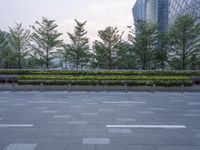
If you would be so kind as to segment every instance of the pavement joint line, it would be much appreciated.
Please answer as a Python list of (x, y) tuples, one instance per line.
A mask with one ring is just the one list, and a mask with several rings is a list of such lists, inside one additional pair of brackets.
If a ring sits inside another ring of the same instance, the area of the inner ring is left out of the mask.
[(187, 127), (184, 125), (106, 125), (107, 128), (143, 128), (146, 129), (144, 128), (149, 129), (184, 129)]
[(48, 104), (68, 104), (68, 102), (60, 101), (27, 101), (27, 103), (32, 104), (43, 104), (41, 103)]
[(105, 101), (102, 103), (107, 104), (145, 104), (147, 102), (141, 102), (127, 101), (120, 101), (122, 102), (118, 101), (120, 102), (116, 101)]
[(4, 128), (15, 127), (33, 127), (35, 125), (33, 124), (0, 124), (0, 128)]

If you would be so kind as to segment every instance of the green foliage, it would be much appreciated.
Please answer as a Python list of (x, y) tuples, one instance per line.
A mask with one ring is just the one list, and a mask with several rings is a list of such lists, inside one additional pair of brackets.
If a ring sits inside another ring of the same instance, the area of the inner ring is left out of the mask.
[(38, 76), (33, 75), (35, 76), (18, 76), (17, 78), (21, 80), (94, 80), (98, 81), (107, 80), (159, 80), (157, 81), (162, 80), (191, 80), (191, 77), (183, 76), (57, 76), (53, 75), (49, 76), (49, 75)]
[(56, 58), (56, 55), (58, 50), (61, 46), (63, 42), (64, 41), (60, 40), (60, 35), (61, 37), (62, 33), (58, 33), (57, 29), (58, 25), (56, 23), (55, 25), (55, 20), (50, 20), (46, 18), (43, 17), (41, 22), (36, 21), (36, 25), (39, 27), (32, 26), (32, 27), (34, 31), (31, 37), (31, 46), (35, 53), (38, 59), (41, 60), (48, 70), (49, 68), (52, 60)]
[(93, 66), (97, 68), (104, 69), (114, 69), (116, 66), (115, 62), (116, 62), (117, 57), (117, 53), (120, 42), (121, 44), (121, 40), (123, 33), (123, 31), (120, 35), (118, 28), (116, 27), (107, 27), (107, 28), (98, 32), (98, 36), (100, 37), (101, 41), (98, 41), (96, 40), (93, 45), (94, 54), (93, 57)]
[(148, 69), (150, 69), (154, 67), (153, 60), (153, 56), (155, 49), (156, 51), (157, 37), (157, 29), (156, 25), (150, 22), (141, 22), (136, 25), (136, 36), (133, 41), (131, 41), (135, 47), (135, 54), (137, 58), (138, 67), (145, 70)]
[(15, 66), (16, 61), (15, 57), (14, 52), (11, 48), (8, 38), (9, 37), (8, 33), (0, 31), (0, 68), (6, 69), (11, 68), (15, 68), (16, 64)]
[(117, 53), (116, 51), (117, 57), (115, 64), (116, 67), (114, 68), (119, 69), (135, 69), (137, 65), (136, 64), (136, 58), (134, 52), (134, 47), (130, 44), (127, 42), (123, 41), (119, 43), (117, 47)]
[(189, 64), (192, 57), (199, 55), (200, 51), (200, 23), (197, 22), (197, 18), (187, 15), (183, 15), (183, 16), (178, 17), (174, 24), (171, 27), (169, 31), (169, 35), (170, 39), (169, 48), (170, 50), (169, 57), (172, 59), (171, 64), (172, 65), (174, 69), (183, 69), (181, 70), (190, 69)]
[(180, 85), (188, 86), (192, 86), (192, 82), (188, 80), (183, 80), (165, 81), (166, 80), (160, 81), (155, 80), (153, 81), (144, 81), (140, 80), (128, 81), (96, 81), (92, 80), (76, 81), (56, 80), (53, 81), (49, 80), (19, 80), (18, 83), (20, 85), (41, 85), (39, 84), (48, 85), (70, 85), (68, 84), (75, 85), (92, 85), (109, 86), (124, 86), (125, 84), (128, 86), (153, 86), (151, 85), (162, 86), (168, 87), (175, 86), (182, 86)]
[(10, 26), (10, 31), (9, 42), (11, 46), (11, 47), (13, 50), (17, 59), (18, 69), (22, 69), (23, 67), (22, 65), (26, 56), (27, 56), (29, 51), (29, 46), (30, 32), (29, 30), (25, 30), (22, 26), (22, 23), (16, 23), (16, 26), (12, 28)]
[(76, 20), (75, 19), (76, 25), (73, 34), (69, 33), (68, 34), (72, 44), (64, 45), (64, 49), (61, 53), (66, 62), (75, 67), (72, 68), (81, 69), (82, 69), (89, 64), (90, 58), (90, 51), (89, 42), (89, 38), (86, 37), (87, 32), (86, 32), (84, 28), (87, 22), (86, 21), (82, 23)]
[(153, 71), (155, 70), (149, 71), (113, 71), (109, 70), (99, 71), (96, 70), (92, 71), (74, 71), (56, 70), (0, 70), (0, 75), (4, 74), (5, 75), (62, 75), (79, 76), (79, 75), (86, 76), (84, 75), (89, 76), (200, 76), (200, 71)]

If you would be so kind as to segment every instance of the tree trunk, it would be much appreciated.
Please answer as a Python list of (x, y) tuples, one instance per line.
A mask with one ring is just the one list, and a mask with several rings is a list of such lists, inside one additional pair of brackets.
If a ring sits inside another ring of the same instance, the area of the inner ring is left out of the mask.
[(46, 67), (49, 71), (49, 49), (47, 47), (47, 51), (46, 62)]

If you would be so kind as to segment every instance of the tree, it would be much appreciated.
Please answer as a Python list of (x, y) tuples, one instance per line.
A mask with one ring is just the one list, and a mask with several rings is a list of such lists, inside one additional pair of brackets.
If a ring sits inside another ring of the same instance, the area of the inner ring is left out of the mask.
[(154, 54), (154, 58), (155, 68), (160, 69), (165, 69), (166, 65), (167, 67), (168, 61), (168, 45), (169, 41), (168, 34), (165, 32), (160, 32), (162, 33), (158, 33), (157, 39), (158, 41), (156, 49), (153, 54)]
[[(180, 69), (185, 70), (190, 68), (188, 66), (191, 59), (193, 57), (199, 54), (200, 49), (200, 25), (197, 21), (197, 18), (195, 18), (189, 15), (182, 15), (184, 16), (179, 16), (169, 30), (169, 34), (170, 44), (169, 42), (170, 51), (171, 65), (176, 69)], [(175, 64), (172, 62), (176, 62)]]
[(89, 42), (89, 38), (86, 37), (87, 32), (84, 28), (87, 22), (88, 21), (86, 21), (82, 23), (78, 21), (75, 19), (76, 24), (73, 35), (72, 33), (68, 33), (68, 35), (71, 41), (71, 44), (65, 45), (64, 46), (64, 51), (62, 52), (62, 56), (64, 56), (66, 62), (68, 62), (74, 66), (74, 68), (79, 69), (84, 67), (89, 63), (90, 59), (90, 53)]
[(1, 68), (7, 69), (10, 68), (15, 68), (15, 58), (14, 53), (11, 49), (10, 45), (8, 41), (9, 34), (5, 32), (0, 31), (0, 62)]
[(142, 69), (151, 69), (153, 66), (152, 61), (153, 63), (153, 54), (155, 51), (157, 43), (157, 29), (156, 25), (150, 22), (139, 22), (136, 26), (136, 37), (131, 41), (135, 48), (135, 54), (137, 58), (137, 61), (139, 65), (138, 67)]
[(116, 27), (107, 27), (107, 28), (98, 32), (98, 36), (100, 37), (101, 41), (95, 41), (93, 46), (94, 52), (94, 57), (93, 64), (100, 68), (105, 69), (113, 69), (115, 68), (115, 64), (117, 55), (117, 51), (119, 43), (121, 42), (121, 37), (122, 39), (123, 31), (120, 35), (118, 28)]
[(10, 44), (12, 49), (14, 50), (18, 63), (18, 69), (22, 69), (22, 62), (25, 57), (26, 55), (27, 57), (28, 51), (29, 42), (30, 36), (30, 32), (29, 30), (25, 30), (22, 26), (22, 23), (16, 23), (16, 26), (12, 28), (10, 28), (10, 32), (9, 41)]
[(136, 58), (135, 60), (134, 48), (131, 44), (125, 41), (121, 41), (118, 45), (117, 52), (116, 67), (118, 69), (135, 69), (136, 67), (136, 61), (135, 63)]
[(46, 18), (43, 17), (41, 22), (36, 21), (36, 25), (39, 27), (32, 26), (32, 27), (34, 31), (31, 37), (32, 41), (31, 46), (38, 56), (37, 56), (40, 61), (41, 59), (44, 65), (45, 65), (48, 70), (50, 66), (52, 60), (56, 57), (57, 51), (61, 46), (63, 42), (63, 40), (60, 40), (61, 33), (58, 33), (57, 29), (58, 25), (56, 23), (55, 25), (55, 20), (50, 20)]

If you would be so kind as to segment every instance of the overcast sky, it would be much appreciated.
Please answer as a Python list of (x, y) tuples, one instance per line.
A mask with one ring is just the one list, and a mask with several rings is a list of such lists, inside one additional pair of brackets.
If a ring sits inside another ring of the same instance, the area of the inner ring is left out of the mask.
[(8, 26), (14, 26), (14, 22), (23, 23), (24, 27), (28, 28), (29, 26), (34, 24), (35, 20), (41, 20), (42, 16), (47, 17), (50, 19), (55, 19), (57, 24), (59, 25), (59, 31), (64, 33), (64, 38), (67, 38), (66, 32), (72, 32), (75, 24), (74, 21), (75, 18), (81, 21), (88, 20), (87, 27), (88, 35), (92, 40), (97, 39), (97, 30), (103, 29), (107, 26), (117, 26), (122, 32), (123, 30), (127, 31), (127, 26), (133, 24), (133, 19), (131, 10), (136, 0), (0, 0), (1, 5), (0, 6), (0, 29), (8, 32)]

